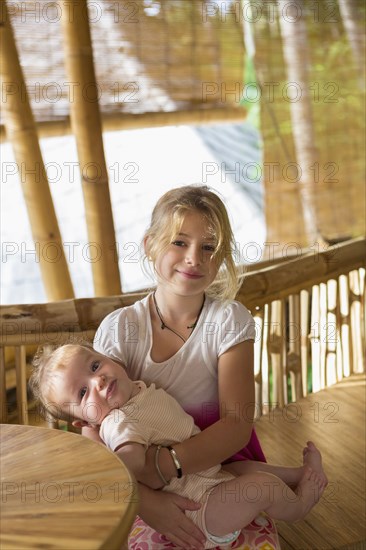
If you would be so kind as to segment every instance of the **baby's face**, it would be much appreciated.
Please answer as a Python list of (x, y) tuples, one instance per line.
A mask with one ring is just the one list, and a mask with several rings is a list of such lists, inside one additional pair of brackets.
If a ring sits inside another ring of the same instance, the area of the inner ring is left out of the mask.
[(129, 400), (137, 386), (128, 378), (123, 367), (112, 360), (90, 350), (83, 349), (70, 360), (65, 371), (55, 373), (55, 381), (54, 402), (70, 415), (91, 425), (99, 425), (111, 410), (121, 407)]

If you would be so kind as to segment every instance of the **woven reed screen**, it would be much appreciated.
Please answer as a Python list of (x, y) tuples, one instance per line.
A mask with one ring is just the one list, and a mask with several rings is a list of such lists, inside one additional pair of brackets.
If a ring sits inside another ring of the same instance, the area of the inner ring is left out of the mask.
[[(287, 2), (287, 7), (275, 2), (265, 2), (252, 15), (255, 21), (253, 26), (256, 48), (255, 63), (261, 95), (261, 128), (263, 139), (265, 202), (268, 241), (277, 243), (310, 246), (319, 239), (319, 234), (327, 241), (335, 241), (365, 234), (365, 107), (364, 38), (365, 4), (363, 0), (354, 0), (345, 3), (353, 5), (357, 21), (353, 21), (353, 39), (359, 49), (356, 57), (346, 30), (347, 23), (340, 10), (341, 0), (321, 1)], [(305, 94), (309, 94), (316, 155), (312, 168), (314, 186), (311, 192), (315, 210), (316, 226), (312, 235), (305, 232), (299, 189), (302, 184), (300, 175), (303, 168), (296, 157), (294, 142), (294, 130), (290, 114), (291, 101), (300, 101)], [(307, 44), (304, 48), (302, 63), (308, 67), (308, 81), (304, 89), (297, 81), (289, 83), (279, 17), (285, 18), (298, 28), (300, 21), (305, 21)], [(280, 254), (284, 246), (278, 246), (273, 249)]]
[[(221, 11), (215, 7), (215, 3), (195, 0), (165, 0), (161, 1), (133, 0), (108, 1), (99, 0), (88, 2), (88, 6), (101, 113), (138, 113), (162, 111), (175, 111), (232, 106), (238, 105), (237, 95), (226, 93), (242, 83), (244, 57), (242, 27), (234, 11), (223, 16)], [(37, 121), (62, 119), (69, 114), (68, 106), (77, 82), (68, 82), (64, 71), (62, 40), (60, 19), (62, 10), (67, 10), (72, 18), (72, 3), (65, 0), (54, 2), (47, 0), (16, 2), (9, 0), (8, 4), (20, 58), (23, 67), (34, 114)], [(88, 99), (87, 87), (84, 98)]]

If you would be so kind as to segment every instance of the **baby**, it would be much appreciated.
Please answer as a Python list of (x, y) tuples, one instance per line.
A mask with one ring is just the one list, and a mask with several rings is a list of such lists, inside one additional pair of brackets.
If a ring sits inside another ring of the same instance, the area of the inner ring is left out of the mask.
[[(148, 387), (141, 381), (131, 381), (122, 366), (109, 358), (98, 353), (87, 344), (68, 344), (51, 351), (42, 353), (35, 358), (31, 383), (34, 393), (53, 416), (72, 422), (75, 427), (89, 426), (99, 430), (99, 435), (108, 447), (119, 456), (138, 480), (145, 466), (145, 452), (150, 445), (156, 445), (155, 466), (164, 486), (163, 490), (177, 493), (202, 503), (199, 510), (186, 512), (207, 537), (206, 548), (230, 544), (237, 538), (241, 530), (263, 511), (276, 520), (293, 521), (303, 518), (316, 503), (323, 492), (327, 482), (322, 466), (320, 451), (309, 441), (304, 451), (304, 463), (297, 486), (293, 490), (279, 477), (271, 473), (271, 465), (247, 461), (247, 473), (236, 477), (218, 465), (202, 472), (184, 475), (179, 458), (172, 445), (194, 436), (200, 431), (193, 420), (169, 394), (152, 384)], [(159, 453), (163, 445), (168, 448), (178, 475), (169, 481), (164, 478), (159, 467)]]

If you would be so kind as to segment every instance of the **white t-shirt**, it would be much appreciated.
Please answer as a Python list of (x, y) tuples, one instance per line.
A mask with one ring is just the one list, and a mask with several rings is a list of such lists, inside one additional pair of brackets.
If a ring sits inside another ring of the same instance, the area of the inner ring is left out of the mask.
[(201, 429), (218, 417), (218, 358), (233, 346), (246, 340), (255, 340), (255, 325), (253, 317), (243, 305), (236, 301), (225, 303), (207, 297), (198, 322), (190, 337), (178, 351), (169, 359), (158, 364), (151, 359), (152, 329), (149, 308), (149, 295), (133, 305), (114, 311), (103, 320), (95, 336), (94, 345), (96, 350), (123, 363), (131, 380), (143, 380), (148, 386), (152, 383), (165, 390), (178, 401), (185, 411), (192, 415)]
[(184, 441), (200, 432), (194, 424), (193, 418), (185, 412), (178, 402), (162, 389), (156, 389), (154, 383), (148, 387), (141, 380), (135, 383), (140, 387), (140, 391), (119, 409), (114, 409), (103, 420), (100, 426), (99, 434), (107, 447), (114, 451), (121, 445), (127, 443), (138, 443), (147, 448), (152, 445), (169, 445)]

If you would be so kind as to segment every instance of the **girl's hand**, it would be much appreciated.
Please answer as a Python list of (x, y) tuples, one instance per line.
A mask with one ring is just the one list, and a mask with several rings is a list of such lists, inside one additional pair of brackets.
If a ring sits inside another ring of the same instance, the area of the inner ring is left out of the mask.
[(185, 510), (198, 510), (201, 505), (193, 501), (173, 493), (169, 493), (160, 491), (153, 491), (139, 484), (140, 493), (141, 497), (139, 514), (145, 522), (158, 532), (165, 536), (172, 543), (185, 550), (192, 549), (203, 550), (206, 538), (196, 525), (184, 513)]

